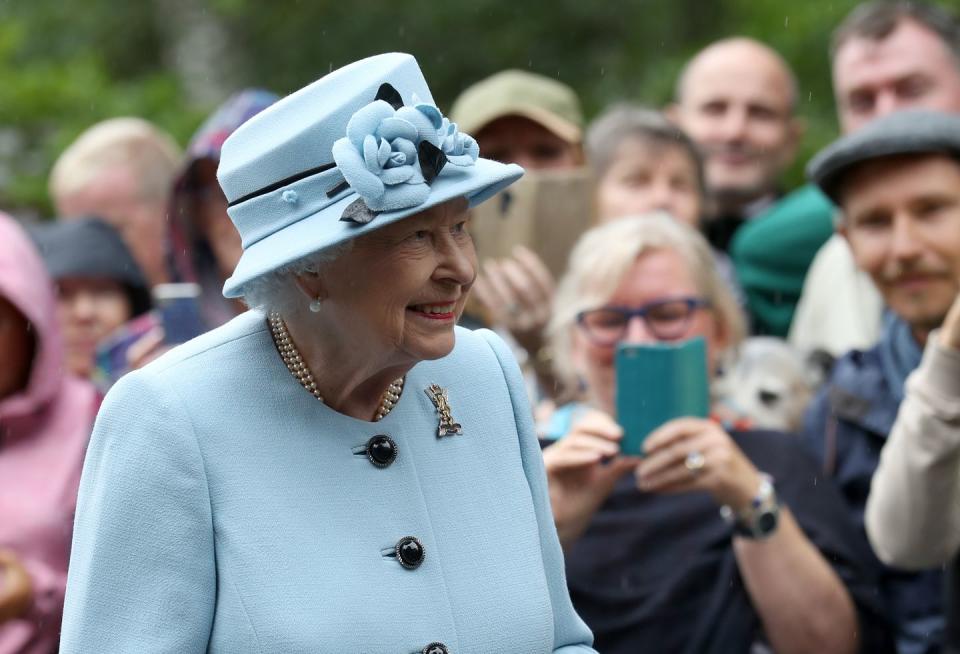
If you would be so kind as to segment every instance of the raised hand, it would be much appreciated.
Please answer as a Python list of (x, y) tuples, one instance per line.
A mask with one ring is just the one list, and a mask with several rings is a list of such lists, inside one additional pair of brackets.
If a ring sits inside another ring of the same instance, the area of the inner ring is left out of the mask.
[(616, 482), (623, 474), (635, 468), (640, 462), (640, 458), (620, 456), (619, 445), (624, 430), (607, 414), (597, 410), (587, 410), (573, 425), (570, 432), (563, 438), (545, 449), (543, 453), (554, 517), (561, 542), (566, 547), (583, 533), (596, 511), (611, 493)]
[(678, 418), (667, 423), (652, 433), (644, 443), (645, 458), (636, 470), (638, 485), (643, 491), (673, 493), (700, 490), (709, 492), (718, 504), (730, 506), (734, 511), (748, 506), (759, 488), (761, 479), (758, 471), (719, 424), (709, 420), (693, 418)]

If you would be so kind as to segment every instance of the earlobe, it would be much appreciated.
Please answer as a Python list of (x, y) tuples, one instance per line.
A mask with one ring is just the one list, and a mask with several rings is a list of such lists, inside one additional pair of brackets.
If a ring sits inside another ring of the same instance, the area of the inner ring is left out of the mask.
[(674, 102), (665, 106), (662, 110), (663, 115), (676, 126), (681, 127), (680, 111), (680, 107), (678, 103)]
[[(310, 300), (310, 310), (314, 312), (318, 311), (320, 303), (328, 296), (325, 290), (320, 276), (313, 273), (307, 273), (294, 276), (295, 282), (300, 291)], [(317, 309), (314, 308), (314, 303), (316, 303)]]

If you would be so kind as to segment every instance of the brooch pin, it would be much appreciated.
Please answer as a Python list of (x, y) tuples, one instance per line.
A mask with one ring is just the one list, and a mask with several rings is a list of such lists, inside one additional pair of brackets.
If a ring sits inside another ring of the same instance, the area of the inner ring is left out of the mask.
[(450, 435), (462, 434), (462, 429), (461, 425), (455, 422), (452, 416), (447, 393), (448, 392), (437, 384), (432, 384), (424, 390), (435, 406), (439, 415), (438, 438)]

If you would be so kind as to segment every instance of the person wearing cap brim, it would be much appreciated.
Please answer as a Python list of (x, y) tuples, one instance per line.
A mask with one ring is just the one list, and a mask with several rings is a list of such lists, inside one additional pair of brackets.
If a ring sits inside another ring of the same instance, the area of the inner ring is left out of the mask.
[[(153, 305), (147, 280), (119, 233), (112, 226), (97, 217), (57, 221), (34, 228), (33, 235), (51, 277), (58, 286), (58, 312), (65, 345), (67, 367), (76, 376), (94, 379), (103, 390), (127, 370), (127, 365), (106, 369), (104, 361), (98, 361), (97, 349), (122, 326), (147, 313)], [(136, 328), (140, 334), (157, 325), (157, 321), (151, 316), (138, 321)]]
[(584, 120), (578, 97), (570, 87), (558, 81), (532, 72), (512, 69), (499, 72), (472, 85), (460, 94), (451, 107), (451, 119), (464, 131), (474, 135), (488, 157), (504, 162), (516, 163), (528, 169), (567, 168), (583, 165), (582, 141)]
[[(951, 521), (956, 519), (955, 495), (949, 490), (959, 477), (955, 466), (960, 367), (956, 352), (941, 344), (935, 332), (960, 294), (960, 115), (913, 109), (885, 116), (829, 145), (808, 164), (808, 175), (840, 208), (838, 231), (846, 239), (858, 267), (870, 276), (887, 306), (879, 343), (868, 350), (848, 352), (837, 361), (824, 388), (808, 410), (803, 434), (845, 495), (850, 515), (868, 530), (880, 560), (908, 567), (912, 573), (883, 569), (880, 590), (890, 606), (901, 651), (938, 651), (950, 637), (944, 618), (943, 585), (946, 579), (939, 560), (909, 552), (908, 543), (924, 541), (923, 550), (942, 548)], [(939, 418), (923, 420), (928, 411)]]
[(488, 331), (470, 332), (454, 326), (475, 275), (475, 256), (465, 225), (467, 209), (519, 178), (523, 169), (479, 158), (476, 142), (440, 114), (413, 56), (387, 53), (351, 64), (279, 101), (241, 126), (223, 145), (218, 176), (243, 243), (243, 255), (224, 287), (226, 297), (243, 297), (253, 309), (123, 378), (107, 396), (92, 439), (81, 484), (60, 652), (347, 652), (451, 654), (591, 652), (592, 636), (570, 605), (540, 454), (520, 373), (502, 341)]

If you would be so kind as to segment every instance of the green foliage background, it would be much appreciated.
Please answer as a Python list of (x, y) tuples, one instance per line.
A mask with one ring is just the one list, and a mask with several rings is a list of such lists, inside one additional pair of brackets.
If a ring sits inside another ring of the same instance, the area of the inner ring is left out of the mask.
[(746, 34), (770, 43), (793, 65), (801, 84), (801, 113), (809, 126), (801, 158), (789, 174), (788, 185), (800, 181), (802, 161), (836, 134), (827, 53), (830, 31), (856, 3), (852, 0), (714, 0), (644, 0), (632, 2), (584, 2), (580, 0), (408, 0), (401, 2), (330, 0), (134, 0), (0, 0), (0, 208), (49, 213), (45, 179), (58, 152), (88, 125), (114, 115), (141, 115), (166, 128), (183, 144), (215, 103), (192, 100), (168, 53), (177, 33), (164, 28), (164, 17), (186, 7), (221, 26), (232, 53), (220, 62), (236, 86), (262, 86), (283, 95), (352, 60), (387, 50), (409, 51), (418, 57), (440, 106), (445, 109), (468, 84), (505, 67), (520, 67), (556, 77), (579, 91), (589, 118), (610, 102), (628, 99), (659, 106), (669, 101), (677, 73), (688, 56), (715, 39)]

